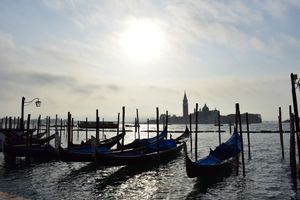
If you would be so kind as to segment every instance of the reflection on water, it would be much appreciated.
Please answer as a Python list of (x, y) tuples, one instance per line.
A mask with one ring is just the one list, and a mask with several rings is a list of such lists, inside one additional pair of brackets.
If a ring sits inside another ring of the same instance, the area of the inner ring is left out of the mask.
[[(184, 163), (184, 156), (180, 155), (178, 158), (158, 167), (144, 169), (128, 167), (116, 167), (98, 168), (92, 163), (74, 163), (56, 162), (32, 164), (28, 165), (23, 159), (17, 161), (17, 164), (13, 166), (6, 165), (3, 160), (3, 155), (0, 153), (0, 195), (5, 193), (17, 197), (22, 197), (28, 199), (297, 199), (298, 196), (292, 188), (290, 176), (288, 152), (289, 135), (284, 133), (286, 160), (282, 161), (278, 134), (262, 134), (256, 133), (251, 135), (252, 160), (246, 159), (246, 177), (236, 176), (234, 172), (230, 175), (219, 180), (210, 181), (206, 181), (195, 179), (189, 179), (186, 175)], [(198, 136), (198, 157), (200, 158), (206, 155), (210, 148), (214, 148), (218, 143), (218, 133), (200, 133)], [(277, 124), (269, 124), (250, 125), (253, 130), (268, 129), (277, 129)], [(211, 125), (200, 125), (200, 129), (205, 130), (215, 130), (218, 128)], [(225, 125), (221, 128), (227, 131), (221, 135), (224, 142), (229, 136), (228, 127)], [(133, 140), (134, 132), (126, 134), (125, 142), (129, 142)], [(184, 130), (184, 126), (172, 125), (169, 130)], [(84, 138), (86, 134), (81, 134), (79, 140)], [(142, 133), (142, 137), (147, 137), (147, 133)], [(113, 136), (113, 133), (107, 133), (108, 137)], [(151, 133), (150, 136), (154, 136), (157, 133)], [(175, 138), (177, 133), (172, 133)], [(288, 126), (284, 128), (288, 131)]]

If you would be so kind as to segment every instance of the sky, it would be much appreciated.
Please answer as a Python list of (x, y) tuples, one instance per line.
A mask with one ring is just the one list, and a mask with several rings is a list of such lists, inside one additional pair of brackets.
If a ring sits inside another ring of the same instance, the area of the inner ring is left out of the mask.
[(167, 109), (169, 114), (182, 116), (182, 102), (185, 90), (189, 101), (189, 109), (191, 113), (197, 102), (201, 108), (206, 103), (210, 109), (219, 109), (222, 115), (235, 113), (235, 103), (240, 103), (241, 112), (260, 113), (264, 121), (277, 120), (279, 105), (283, 110), (283, 118), (288, 118), (288, 105), (292, 104), (290, 77), (290, 73), (300, 74), (300, 0), (253, 0), (245, 1), (225, 0), (221, 1), (195, 0), (180, 1), (176, 0), (128, 0), (124, 1), (108, 0), (28, 0), (24, 1), (10, 0), (0, 0), (0, 116), (19, 116), (21, 111), (21, 96), (26, 97), (26, 102), (38, 96), (43, 103), (39, 109), (32, 104), (25, 107), (25, 114), (31, 113), (33, 119), (40, 114), (44, 117), (48, 115), (66, 118), (69, 111), (78, 119), (95, 117), (95, 110), (99, 109), (100, 118), (114, 120), (125, 105), (127, 119), (133, 119), (138, 108), (141, 120), (156, 117), (156, 106), (163, 114)]

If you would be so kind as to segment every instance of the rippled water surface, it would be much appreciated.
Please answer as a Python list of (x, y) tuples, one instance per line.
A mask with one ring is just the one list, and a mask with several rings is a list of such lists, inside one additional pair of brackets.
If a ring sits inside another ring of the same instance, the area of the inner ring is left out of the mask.
[[(278, 133), (255, 133), (251, 135), (252, 160), (248, 160), (248, 156), (246, 140), (244, 135), (246, 166), (246, 177), (238, 176), (234, 173), (217, 182), (204, 185), (200, 180), (188, 178), (185, 171), (184, 158), (182, 155), (168, 163), (155, 168), (139, 169), (124, 167), (97, 168), (93, 163), (74, 163), (56, 162), (32, 164), (28, 165), (20, 158), (15, 166), (8, 166), (4, 163), (3, 154), (0, 152), (0, 199), (5, 198), (13, 198), (17, 197), (27, 199), (298, 199), (299, 195), (293, 190), (290, 177), (289, 158), (289, 134), (284, 134), (285, 150), (286, 159), (282, 160)], [(205, 155), (209, 152), (209, 148), (214, 148), (218, 143), (218, 133), (199, 133), (198, 138), (198, 159)], [(254, 124), (250, 126), (251, 130), (277, 130), (277, 123), (265, 123), (263, 124)], [(229, 136), (228, 126), (225, 125), (221, 128), (227, 132), (222, 133), (222, 141), (225, 141)], [(217, 128), (211, 125), (200, 125), (199, 130), (217, 130)], [(134, 132), (130, 132), (126, 135), (125, 142), (131, 142), (134, 138)], [(184, 130), (184, 126), (176, 125), (171, 125), (169, 130)], [(85, 134), (79, 135), (79, 139), (84, 138)], [(106, 133), (108, 137), (113, 136), (113, 133)], [(172, 133), (174, 138), (180, 133)], [(288, 130), (288, 124), (285, 124), (284, 129)], [(146, 137), (147, 133), (142, 133), (142, 137)], [(188, 141), (188, 149), (190, 149), (190, 144)], [(140, 129), (146, 129), (143, 125)], [(73, 137), (76, 139), (76, 132)], [(155, 132), (150, 134), (154, 136)]]

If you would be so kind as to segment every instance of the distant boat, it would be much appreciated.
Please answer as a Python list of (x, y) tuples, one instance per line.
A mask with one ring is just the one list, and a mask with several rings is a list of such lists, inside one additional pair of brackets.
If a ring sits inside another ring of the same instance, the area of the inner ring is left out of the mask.
[(140, 127), (140, 125), (138, 124), (126, 124), (125, 127)]
[(185, 154), (186, 168), (187, 176), (190, 178), (198, 177), (204, 179), (212, 179), (221, 177), (231, 172), (232, 168), (236, 166), (236, 156), (238, 156), (241, 150), (241, 138), (235, 130), (231, 137), (224, 143), (215, 148), (215, 150), (210, 150), (209, 155), (205, 157), (194, 162), (188, 157), (187, 153), (186, 144), (184, 148)]
[[(118, 127), (118, 124), (114, 122), (110, 121), (99, 121), (99, 128), (112, 129), (114, 129)], [(78, 125), (80, 129), (81, 128), (95, 128), (97, 127), (97, 123), (94, 121), (90, 121), (88, 122), (84, 121), (80, 121)]]

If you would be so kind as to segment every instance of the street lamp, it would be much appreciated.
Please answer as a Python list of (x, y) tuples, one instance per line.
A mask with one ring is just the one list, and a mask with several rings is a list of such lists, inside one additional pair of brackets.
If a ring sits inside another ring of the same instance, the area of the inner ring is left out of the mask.
[(36, 107), (40, 107), (41, 105), (41, 100), (40, 102), (39, 98), (35, 98), (29, 101), (25, 101), (25, 97), (22, 97), (21, 112), (20, 128), (22, 130), (24, 130), (24, 106), (28, 106), (29, 105), (33, 102), (35, 102)]

